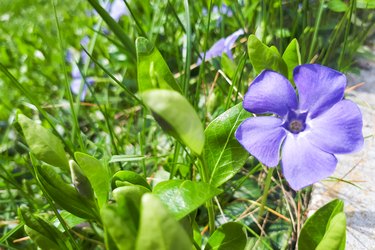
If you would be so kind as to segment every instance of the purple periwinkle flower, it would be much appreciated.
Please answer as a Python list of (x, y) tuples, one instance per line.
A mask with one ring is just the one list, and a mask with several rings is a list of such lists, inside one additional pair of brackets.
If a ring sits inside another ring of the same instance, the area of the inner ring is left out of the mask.
[[(240, 29), (225, 38), (222, 38), (215, 43), (207, 52), (206, 50), (206, 55), (205, 59), (206, 61), (212, 58), (220, 56), (224, 53), (226, 53), (230, 59), (233, 59), (233, 56), (231, 52), (233, 45), (238, 38), (240, 36), (244, 34), (244, 30)], [(199, 58), (196, 64), (199, 65), (202, 63), (202, 60)], [(201, 57), (203, 58), (203, 53), (201, 53)]]
[(281, 150), (281, 166), (283, 174), (292, 189), (298, 190), (330, 176), (334, 171), (337, 164), (337, 160), (334, 154), (343, 154), (357, 151), (363, 146), (362, 123), (362, 115), (357, 105), (350, 101), (343, 99), (346, 85), (346, 78), (344, 74), (324, 66), (313, 64), (305, 64), (294, 68), (293, 76), (298, 92), (298, 98), (291, 84), (282, 74), (269, 70), (265, 70), (253, 80), (244, 98), (243, 105), (244, 109), (255, 114), (274, 114), (270, 116), (259, 116), (250, 118), (241, 123), (235, 134), (237, 139), (247, 151), (268, 167), (274, 167), (279, 164)]

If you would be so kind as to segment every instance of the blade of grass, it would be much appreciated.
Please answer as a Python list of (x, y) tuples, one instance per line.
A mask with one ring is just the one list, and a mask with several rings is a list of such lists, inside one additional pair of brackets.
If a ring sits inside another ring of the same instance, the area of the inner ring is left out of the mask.
[(107, 24), (109, 27), (119, 39), (124, 46), (127, 50), (127, 52), (133, 62), (136, 62), (136, 52), (134, 43), (126, 34), (121, 27), (100, 5), (97, 0), (88, 0), (88, 1), (91, 5), (99, 14)]
[(55, 125), (49, 115), (41, 106), (37, 100), (30, 92), (25, 89), (22, 85), (8, 70), (1, 62), (0, 65), (0, 71), (2, 71), (5, 75), (15, 86), (37, 109), (39, 112), (46, 120), (50, 125), (52, 129), (59, 138), (64, 144), (65, 146), (65, 150), (67, 150), (70, 155), (73, 156), (73, 151), (71, 150), (71, 146), (60, 134), (57, 130)]
[(130, 6), (126, 0), (123, 0), (132, 18), (136, 24), (136, 26), (139, 30), (142, 36), (146, 38), (148, 38), (147, 34), (143, 29), (140, 23), (137, 19), (132, 10)]
[(72, 118), (72, 122), (73, 126), (71, 135), (72, 137), (71, 141), (73, 142), (73, 146), (75, 145), (75, 141), (76, 137), (78, 139), (78, 143), (81, 151), (85, 152), (85, 148), (82, 137), (80, 132), (80, 128), (78, 122), (78, 118), (75, 111), (74, 103), (72, 94), (70, 90), (70, 85), (68, 81), (68, 76), (66, 66), (64, 61), (65, 61), (64, 51), (66, 51), (62, 49), (64, 48), (61, 35), (61, 31), (56, 9), (55, 1), (51, 0), (53, 6), (55, 22), (57, 30), (57, 33), (59, 42), (61, 61), (65, 80), (64, 82), (66, 94), (67, 94), (71, 112)]
[(340, 52), (338, 63), (338, 69), (341, 70), (342, 66), (342, 61), (346, 50), (347, 42), (351, 25), (351, 21), (353, 13), (355, 8), (356, 2), (356, 0), (351, 0), (350, 3), (349, 13), (346, 15), (348, 15), (348, 19), (346, 23), (346, 27), (344, 37), (343, 46)]
[(310, 62), (314, 55), (313, 55), (315, 48), (316, 43), (319, 30), (321, 19), (323, 12), (325, 4), (325, 2), (324, 0), (320, 0), (320, 4), (318, 9), (316, 21), (315, 23), (313, 36), (312, 41), (310, 47), (308, 58), (308, 62), (309, 60)]
[(126, 93), (140, 104), (145, 107), (142, 101), (136, 96), (125, 86), (115, 77), (101, 64), (84, 48), (82, 46), (82, 48), (85, 52), (95, 64), (101, 68), (117, 85), (123, 89)]
[(184, 71), (185, 71), (183, 83), (184, 96), (188, 97), (188, 90), (190, 78), (190, 74), (191, 54), (191, 35), (192, 37), (191, 30), (190, 15), (189, 4), (188, 0), (184, 0), (185, 15), (186, 25), (186, 50), (185, 63), (185, 67)]

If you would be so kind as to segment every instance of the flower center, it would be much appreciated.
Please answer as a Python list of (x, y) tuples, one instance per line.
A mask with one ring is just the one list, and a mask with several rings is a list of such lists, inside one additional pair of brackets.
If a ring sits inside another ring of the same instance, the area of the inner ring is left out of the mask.
[(297, 110), (291, 110), (288, 114), (284, 122), (284, 128), (294, 134), (297, 134), (305, 130), (306, 126), (306, 123), (305, 123), (307, 115), (307, 112), (301, 113), (301, 112)]
[(293, 120), (289, 122), (289, 131), (291, 131), (293, 133), (298, 133), (304, 129), (304, 125), (303, 125), (302, 121), (298, 120)]

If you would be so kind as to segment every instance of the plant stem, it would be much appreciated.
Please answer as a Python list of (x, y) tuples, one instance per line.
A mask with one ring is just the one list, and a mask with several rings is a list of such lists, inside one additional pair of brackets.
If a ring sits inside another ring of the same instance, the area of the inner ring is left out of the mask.
[[(215, 230), (215, 213), (212, 199), (211, 199), (206, 202), (206, 206), (208, 214), (209, 220), (209, 231), (211, 235)], [(200, 164), (201, 162), (200, 172), (203, 182), (208, 183), (209, 183), (209, 178), (208, 167), (206, 163), (205, 159), (203, 156), (199, 156)]]
[(267, 173), (264, 190), (261, 202), (261, 205), (259, 210), (258, 219), (260, 221), (262, 217), (262, 215), (264, 211), (265, 204), (267, 200), (269, 188), (270, 188), (271, 180), (271, 178), (273, 174), (274, 168), (269, 168)]
[(317, 15), (316, 23), (315, 23), (313, 36), (310, 48), (308, 57), (308, 61), (310, 61), (312, 59), (315, 46), (319, 29), (321, 18), (324, 8), (324, 0), (320, 0), (320, 4)]

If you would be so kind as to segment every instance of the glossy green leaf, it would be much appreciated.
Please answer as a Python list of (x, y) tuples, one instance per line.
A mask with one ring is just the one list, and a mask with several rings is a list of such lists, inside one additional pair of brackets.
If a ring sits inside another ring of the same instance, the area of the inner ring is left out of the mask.
[(346, 217), (344, 212), (341, 212), (334, 216), (330, 221), (326, 232), (323, 238), (319, 244), (316, 248), (316, 250), (343, 250), (345, 249), (346, 233)]
[(339, 217), (335, 220), (332, 219), (338, 214), (343, 212), (344, 205), (342, 200), (335, 199), (322, 207), (315, 212), (311, 217), (307, 219), (302, 229), (298, 241), (298, 246), (299, 250), (304, 250), (315, 249), (322, 241), (326, 237), (330, 239), (334, 234), (336, 239), (337, 234), (343, 233), (339, 239), (345, 239), (345, 230), (341, 227), (345, 227), (345, 223), (343, 223), (343, 218)]
[(87, 198), (78, 193), (78, 191), (72, 186), (64, 182), (54, 168), (50, 166), (46, 165), (36, 166), (36, 173), (39, 180), (50, 197), (58, 204), (64, 209), (73, 214), (79, 217), (90, 219), (96, 219), (98, 218), (94, 201)]
[(106, 230), (111, 236), (118, 249), (123, 250), (134, 250), (135, 246), (139, 223), (141, 197), (150, 190), (141, 186), (135, 185), (137, 186), (127, 186), (116, 188), (113, 192), (113, 196), (117, 203), (106, 205), (101, 209), (101, 215), (104, 226)]
[(136, 41), (137, 60), (138, 80), (138, 88), (139, 92), (143, 92), (147, 90), (156, 89), (167, 89), (172, 90), (172, 89), (181, 93), (181, 88), (177, 83), (167, 64), (158, 50), (152, 43), (145, 38), (139, 37)]
[(219, 116), (209, 124), (205, 131), (205, 137), (204, 156), (209, 169), (210, 177), (210, 183), (214, 186), (219, 186), (231, 178), (241, 169), (249, 155), (247, 151), (239, 144), (234, 135), (235, 132), (240, 123), (251, 116), (251, 114), (242, 108), (242, 103), (240, 103), (225, 112)]
[(62, 168), (64, 170), (69, 171), (69, 167), (68, 160), (65, 153), (63, 144), (53, 133), (48, 130), (22, 114), (18, 114), (18, 122), (22, 129), (26, 141), (29, 146), (30, 150), (36, 157), (36, 158), (49, 164), (58, 167)]
[(293, 81), (293, 71), (295, 67), (301, 64), (301, 58), (299, 46), (297, 39), (293, 39), (289, 44), (285, 50), (283, 54), (282, 58), (286, 64), (288, 69), (288, 78), (292, 83)]
[(287, 77), (288, 71), (287, 66), (281, 57), (277, 49), (273, 46), (269, 47), (261, 42), (255, 35), (250, 35), (248, 39), (248, 52), (251, 64), (255, 70), (256, 74), (259, 74), (262, 70), (266, 69), (270, 69), (280, 73)]
[(42, 249), (60, 250), (61, 249), (69, 249), (70, 245), (63, 233), (62, 233), (55, 227), (46, 221), (41, 218), (37, 216), (32, 215), (27, 207), (21, 206), (20, 210), (20, 214), (25, 223), (25, 231), (36, 244)]
[(132, 171), (124, 170), (120, 170), (113, 175), (111, 183), (112, 183), (112, 187), (113, 189), (120, 186), (137, 185), (139, 185), (151, 190), (150, 186), (144, 178), (138, 174)]
[(201, 122), (196, 112), (190, 103), (178, 92), (171, 90), (150, 90), (145, 92), (141, 95), (144, 102), (152, 112), (155, 119), (164, 130), (192, 150), (195, 154), (200, 155), (202, 152), (204, 144), (204, 134)]
[(89, 180), (98, 200), (99, 207), (100, 207), (107, 202), (108, 197), (110, 189), (110, 178), (108, 168), (102, 164), (99, 160), (89, 155), (77, 151), (74, 155), (76, 160), (82, 171)]
[(157, 195), (169, 210), (178, 220), (182, 218), (201, 206), (208, 200), (221, 193), (222, 191), (206, 183), (200, 182), (195, 182), (188, 180), (168, 180), (160, 183), (154, 187), (153, 193)]
[(81, 169), (74, 160), (70, 160), (69, 162), (70, 166), (70, 171), (71, 175), (72, 183), (75, 188), (81, 195), (86, 197), (89, 199), (93, 200), (94, 198), (94, 193), (90, 182), (86, 176), (82, 171)]
[(242, 225), (238, 223), (234, 222), (229, 222), (224, 224), (217, 229), (211, 236), (208, 241), (205, 247), (205, 250), (244, 250), (247, 242), (247, 236)]
[(192, 250), (192, 244), (187, 234), (183, 228), (168, 211), (160, 200), (154, 194), (146, 194), (142, 196), (141, 212), (138, 237), (137, 236), (136, 250), (156, 250), (154, 249), (163, 250)]

